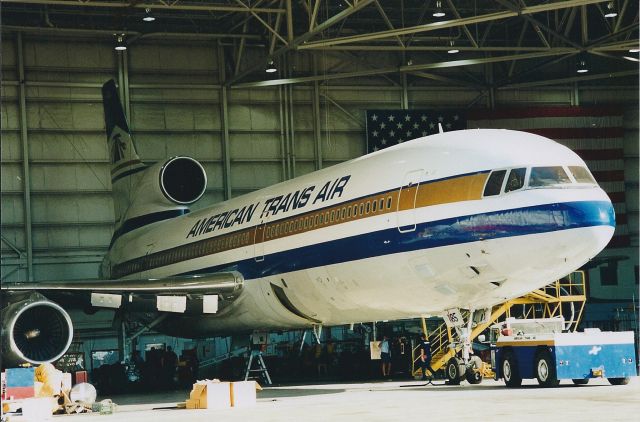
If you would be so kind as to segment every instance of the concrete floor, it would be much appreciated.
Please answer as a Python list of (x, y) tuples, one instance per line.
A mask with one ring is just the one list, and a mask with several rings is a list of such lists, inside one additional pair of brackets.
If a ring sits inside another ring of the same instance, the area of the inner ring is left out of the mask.
[[(358, 421), (398, 421), (404, 419), (454, 421), (462, 420), (495, 421), (548, 421), (552, 420), (565, 421), (640, 421), (640, 379), (634, 377), (628, 386), (611, 386), (604, 380), (592, 380), (589, 385), (579, 387), (563, 382), (559, 387), (548, 389), (538, 387), (536, 381), (525, 381), (522, 389), (507, 389), (501, 381), (485, 380), (479, 385), (472, 386), (465, 383), (460, 386), (424, 386), (422, 382), (408, 381), (393, 381), (356, 384), (337, 384), (271, 387), (259, 392), (256, 407), (218, 410), (157, 409), (174, 406), (188, 397), (188, 391), (141, 395), (113, 396), (113, 401), (118, 404), (118, 412), (111, 415), (88, 414), (69, 416), (54, 416), (53, 421), (70, 420), (80, 422), (93, 422), (124, 421), (128, 422), (201, 421), (223, 420), (234, 421)], [(12, 421), (18, 422), (23, 418), (13, 418)]]

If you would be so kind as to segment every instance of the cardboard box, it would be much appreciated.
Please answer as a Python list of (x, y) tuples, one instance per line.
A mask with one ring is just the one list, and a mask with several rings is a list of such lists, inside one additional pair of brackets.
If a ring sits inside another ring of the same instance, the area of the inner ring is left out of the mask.
[(242, 381), (240, 382), (232, 382), (230, 387), (231, 405), (233, 407), (250, 407), (256, 405), (256, 385), (255, 381)]
[(195, 401), (199, 401), (197, 408), (204, 409), (222, 409), (231, 407), (230, 388), (230, 382), (218, 382), (206, 381), (194, 384), (187, 404), (189, 406), (189, 401), (193, 400), (190, 405), (195, 406)]
[(200, 403), (199, 399), (187, 399), (185, 403), (186, 405), (186, 409), (199, 409), (200, 407)]
[(24, 399), (22, 403), (22, 415), (25, 420), (31, 422), (39, 422), (48, 420), (52, 420), (54, 398), (45, 397), (44, 398), (32, 398)]

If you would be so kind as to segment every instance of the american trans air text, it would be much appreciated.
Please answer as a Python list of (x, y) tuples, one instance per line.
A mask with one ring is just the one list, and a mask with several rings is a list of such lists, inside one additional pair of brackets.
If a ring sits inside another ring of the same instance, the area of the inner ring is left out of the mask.
[[(260, 200), (256, 203), (220, 213), (215, 215), (198, 220), (189, 231), (186, 238), (195, 237), (218, 230), (232, 227), (246, 223), (251, 221), (256, 211), (260, 206)], [(259, 218), (264, 218), (274, 216), (280, 213), (303, 208), (309, 204), (316, 186), (312, 185), (303, 189), (270, 198), (266, 200)], [(326, 201), (341, 197), (348, 182), (352, 176), (348, 175), (331, 181), (326, 182), (315, 196), (311, 204), (322, 203)]]

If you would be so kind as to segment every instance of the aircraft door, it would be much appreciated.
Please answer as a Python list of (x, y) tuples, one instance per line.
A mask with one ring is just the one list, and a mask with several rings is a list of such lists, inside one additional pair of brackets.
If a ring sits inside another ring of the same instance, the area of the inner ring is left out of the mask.
[(416, 228), (416, 222), (415, 209), (418, 191), (419, 187), (419, 183), (424, 173), (423, 169), (409, 171), (404, 177), (403, 182), (398, 194), (397, 209), (397, 224), (398, 230), (402, 233), (406, 233), (414, 231)]
[(255, 262), (260, 262), (264, 261), (264, 246), (266, 239), (267, 222), (268, 218), (264, 218), (256, 227), (254, 234), (254, 258)]
[[(270, 219), (269, 215), (265, 215), (267, 216), (261, 217), (260, 221), (256, 227), (254, 233), (254, 262), (263, 262), (265, 253), (265, 243), (268, 239), (267, 232), (268, 227), (268, 223)], [(262, 197), (264, 204), (272, 196), (268, 196), (263, 198)]]

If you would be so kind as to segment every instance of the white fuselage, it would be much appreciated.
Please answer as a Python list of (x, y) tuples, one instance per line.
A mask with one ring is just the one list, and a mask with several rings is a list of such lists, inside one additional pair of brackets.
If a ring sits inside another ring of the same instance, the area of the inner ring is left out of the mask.
[[(206, 336), (241, 330), (299, 327), (315, 323), (330, 325), (364, 321), (387, 320), (437, 314), (450, 307), (483, 308), (525, 294), (575, 270), (601, 251), (612, 237), (615, 224), (612, 206), (606, 194), (594, 183), (580, 182), (568, 168), (587, 167), (575, 153), (552, 141), (536, 135), (504, 130), (465, 130), (421, 138), (214, 205), (186, 215), (137, 228), (116, 238), (106, 260), (113, 278), (160, 278), (175, 275), (237, 270), (245, 277), (245, 286), (240, 298), (214, 315), (168, 318), (163, 328), (166, 332), (187, 336)], [(482, 195), (492, 171), (520, 168), (527, 172), (522, 188), (505, 193), (506, 175), (498, 195)], [(558, 185), (528, 186), (533, 168), (564, 168), (570, 180)]]

